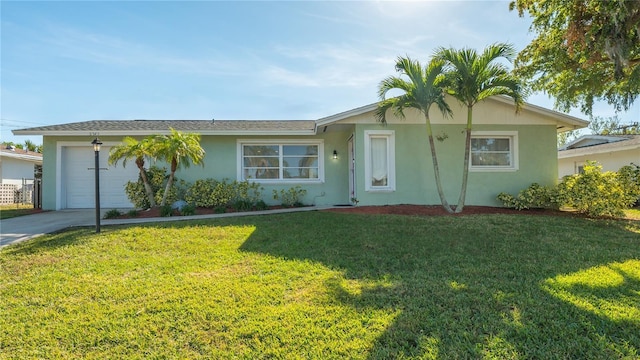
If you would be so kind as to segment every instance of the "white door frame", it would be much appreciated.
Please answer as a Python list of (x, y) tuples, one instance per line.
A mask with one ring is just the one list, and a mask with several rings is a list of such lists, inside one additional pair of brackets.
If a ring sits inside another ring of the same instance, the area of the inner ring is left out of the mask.
[(352, 199), (356, 198), (356, 190), (355, 157), (354, 135), (353, 134), (349, 137), (347, 145), (348, 149), (349, 183), (349, 203), (354, 204), (354, 202)]

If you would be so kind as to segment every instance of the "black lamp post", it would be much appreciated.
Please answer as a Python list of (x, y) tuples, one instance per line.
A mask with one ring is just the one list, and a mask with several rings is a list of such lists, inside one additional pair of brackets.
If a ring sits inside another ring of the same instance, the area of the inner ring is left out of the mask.
[(93, 145), (95, 157), (95, 200), (96, 222), (96, 233), (100, 233), (100, 196), (99, 173), (99, 157), (100, 147), (102, 143), (97, 137), (90, 143)]

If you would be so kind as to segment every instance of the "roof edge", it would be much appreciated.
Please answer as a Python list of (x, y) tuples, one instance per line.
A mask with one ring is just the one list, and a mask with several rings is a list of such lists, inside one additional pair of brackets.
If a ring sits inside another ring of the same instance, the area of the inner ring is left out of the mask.
[[(561, 112), (525, 102), (522, 107), (523, 109), (555, 118), (560, 122), (564, 123), (571, 126), (565, 128), (564, 126), (559, 127), (558, 131), (562, 132), (587, 127), (590, 122)], [(356, 116), (377, 109), (378, 102), (373, 103), (319, 119), (316, 121), (316, 125), (319, 126), (329, 125), (352, 116)], [(490, 98), (484, 100), (491, 100), (503, 103), (512, 104), (513, 100), (509, 97), (504, 95), (490, 97)]]

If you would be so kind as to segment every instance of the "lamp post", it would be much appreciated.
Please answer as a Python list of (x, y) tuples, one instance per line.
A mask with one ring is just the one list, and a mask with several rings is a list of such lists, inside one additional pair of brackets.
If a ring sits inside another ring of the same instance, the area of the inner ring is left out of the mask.
[(95, 200), (96, 222), (96, 233), (100, 233), (100, 196), (99, 173), (99, 157), (100, 147), (103, 143), (96, 137), (91, 143), (93, 146), (95, 157)]

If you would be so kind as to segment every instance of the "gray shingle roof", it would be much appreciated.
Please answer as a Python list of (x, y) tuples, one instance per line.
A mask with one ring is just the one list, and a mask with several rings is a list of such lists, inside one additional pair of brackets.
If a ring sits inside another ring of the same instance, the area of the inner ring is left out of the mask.
[(42, 163), (42, 159), (43, 155), (39, 153), (16, 148), (12, 149), (7, 149), (6, 144), (2, 143), (0, 146), (0, 157), (6, 157), (19, 159), (26, 160), (38, 163)]
[(90, 121), (43, 126), (14, 130), (14, 134), (20, 135), (39, 134), (50, 135), (80, 133), (99, 133), (100, 135), (141, 134), (161, 133), (168, 132), (170, 127), (180, 131), (208, 134), (228, 134), (257, 133), (261, 132), (285, 134), (289, 133), (302, 134), (307, 133), (311, 134), (315, 133), (315, 121), (309, 120), (295, 121), (253, 120), (133, 120), (94, 120)]
[(569, 149), (559, 149), (559, 157), (567, 157), (577, 155), (582, 155), (610, 151), (615, 151), (621, 149), (640, 148), (640, 135), (621, 135), (618, 137), (625, 140), (615, 141)]

